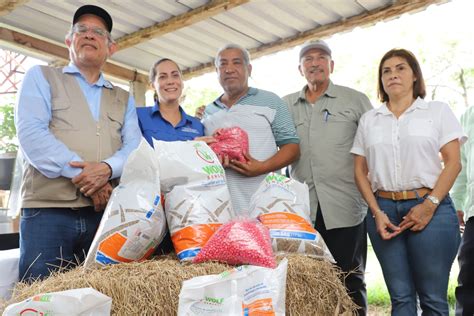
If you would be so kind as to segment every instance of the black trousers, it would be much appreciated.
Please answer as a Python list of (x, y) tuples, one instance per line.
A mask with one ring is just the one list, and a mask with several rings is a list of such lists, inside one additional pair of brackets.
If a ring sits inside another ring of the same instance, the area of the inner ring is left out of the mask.
[(470, 316), (474, 315), (474, 217), (471, 217), (466, 223), (462, 239), (458, 256), (458, 259), (460, 270), (458, 278), (458, 286), (455, 291), (456, 301), (456, 316)]
[(316, 219), (315, 228), (320, 234), (326, 243), (331, 253), (336, 261), (336, 265), (345, 273), (352, 272), (347, 275), (344, 283), (353, 302), (359, 306), (358, 315), (367, 315), (367, 301), (366, 286), (364, 278), (367, 254), (367, 230), (365, 221), (358, 225), (351, 227), (339, 228), (327, 230), (324, 221), (319, 204)]

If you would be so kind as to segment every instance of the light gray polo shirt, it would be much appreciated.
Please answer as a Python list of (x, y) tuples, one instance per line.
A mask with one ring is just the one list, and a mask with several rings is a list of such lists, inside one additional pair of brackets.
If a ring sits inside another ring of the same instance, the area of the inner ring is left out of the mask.
[[(284, 101), (275, 94), (271, 92), (250, 87), (246, 95), (242, 96), (238, 102), (229, 108), (220, 101), (220, 97), (206, 107), (203, 123), (205, 127), (205, 135), (212, 135), (216, 129), (228, 127), (237, 126), (247, 132), (249, 140), (249, 152), (252, 157), (263, 162), (275, 155), (279, 147), (287, 144), (299, 142), (291, 116)], [(238, 215), (247, 215), (250, 199), (264, 179), (266, 174), (253, 177), (248, 177), (226, 167), (226, 178), (231, 197), (234, 210)]]
[(353, 157), (350, 152), (360, 117), (373, 107), (365, 94), (343, 86), (334, 85), (331, 81), (326, 91), (317, 101), (314, 106), (307, 102), (305, 97), (306, 85), (301, 91), (288, 95), (283, 98), (287, 104), (294, 121), (300, 141), (301, 158), (291, 165), (291, 176), (297, 180), (308, 184), (310, 192), (311, 218), (315, 222), (318, 202), (320, 205), (326, 228), (331, 229), (356, 226), (362, 222), (367, 212), (367, 207), (356, 186), (354, 178)]

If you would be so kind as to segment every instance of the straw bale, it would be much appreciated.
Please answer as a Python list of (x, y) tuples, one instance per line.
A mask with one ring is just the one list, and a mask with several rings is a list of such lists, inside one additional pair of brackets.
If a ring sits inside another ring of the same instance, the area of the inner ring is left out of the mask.
[[(183, 280), (198, 276), (209, 274), (218, 274), (232, 268), (228, 265), (214, 262), (209, 262), (198, 264), (181, 264), (175, 256), (168, 255), (158, 257), (144, 262), (125, 263), (107, 266), (97, 269), (85, 269), (81, 267), (62, 273), (55, 273), (47, 279), (30, 284), (18, 283), (14, 291), (12, 299), (2, 306), (0, 301), (0, 311), (10, 304), (21, 301), (36, 294), (86, 287), (91, 287), (111, 297), (113, 301), (112, 310), (112, 315), (176, 315), (178, 304), (178, 298)], [(289, 255), (286, 300), (286, 315), (352, 315), (355, 308), (340, 280), (342, 275), (334, 266), (329, 263), (300, 255)]]

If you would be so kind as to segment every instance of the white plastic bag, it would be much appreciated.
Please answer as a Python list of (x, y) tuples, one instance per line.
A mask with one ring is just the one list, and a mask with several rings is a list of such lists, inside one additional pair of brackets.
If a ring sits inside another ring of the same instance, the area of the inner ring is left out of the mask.
[(110, 315), (112, 303), (112, 299), (92, 288), (83, 288), (70, 290), (36, 295), (21, 302), (10, 305), (3, 311), (3, 316), (15, 316), (19, 315), (23, 316), (44, 315), (62, 315), (99, 316)]
[(163, 239), (166, 232), (166, 221), (161, 201), (159, 173), (159, 167), (153, 150), (143, 138), (138, 148), (131, 153), (124, 167), (119, 186), (115, 188), (104, 212), (101, 222), (91, 246), (85, 262), (85, 267), (89, 267), (124, 262), (138, 261), (148, 258)]
[(226, 185), (225, 172), (216, 155), (205, 142), (199, 141), (178, 141), (170, 142), (153, 140), (155, 152), (159, 160), (161, 188), (164, 193), (168, 193), (177, 185), (192, 184), (204, 187), (214, 187), (222, 185)]
[(2, 299), (7, 300), (11, 297), (12, 291), (15, 285), (19, 280), (19, 270), (20, 248), (0, 251), (0, 300)]
[(249, 213), (252, 218), (257, 218), (269, 229), (272, 242), (273, 249), (276, 254), (299, 253), (316, 258), (325, 259), (330, 262), (335, 263), (334, 259), (322, 237), (313, 227), (310, 215), (309, 191), (307, 185), (286, 177), (277, 173), (271, 172), (266, 177), (252, 197), (250, 202)]
[(250, 316), (263, 315), (285, 315), (286, 276), (288, 263), (286, 258), (280, 262), (277, 268), (273, 269), (254, 266), (241, 266), (217, 275), (211, 275), (196, 277), (184, 282), (179, 297), (178, 316), (200, 315), (213, 316), (221, 315), (238, 316), (246, 315)]
[(165, 194), (165, 211), (173, 245), (180, 261), (188, 261), (194, 258), (207, 241), (222, 224), (227, 222), (234, 217), (231, 204), (229, 192), (226, 183), (225, 173), (215, 153), (202, 141), (172, 142), (154, 141), (154, 148), (159, 160), (162, 190)]

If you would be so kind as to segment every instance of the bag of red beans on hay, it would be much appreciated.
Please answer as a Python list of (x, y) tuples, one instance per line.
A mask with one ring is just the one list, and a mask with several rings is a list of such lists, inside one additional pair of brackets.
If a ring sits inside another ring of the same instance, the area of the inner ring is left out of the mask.
[(272, 172), (268, 174), (252, 197), (250, 202), (249, 213), (251, 218), (256, 218), (269, 229), (272, 242), (273, 249), (276, 254), (298, 253), (306, 255), (311, 257), (323, 259), (335, 263), (334, 259), (321, 235), (314, 229), (310, 216), (310, 207), (308, 186), (293, 179), (288, 178), (280, 174)]
[(232, 127), (226, 128), (221, 128), (215, 131), (213, 137), (218, 141), (209, 145), (214, 152), (219, 156), (228, 156), (229, 160), (236, 160), (242, 163), (246, 163), (247, 159), (245, 158), (244, 153), (248, 153), (249, 149), (249, 145), (248, 134), (242, 128), (236, 126)]
[(255, 219), (236, 219), (221, 226), (217, 232), (212, 236), (194, 259), (192, 263), (199, 263), (207, 261), (217, 261), (234, 265), (247, 264), (271, 268), (276, 268), (276, 260), (272, 249), (270, 237), (268, 229)]

